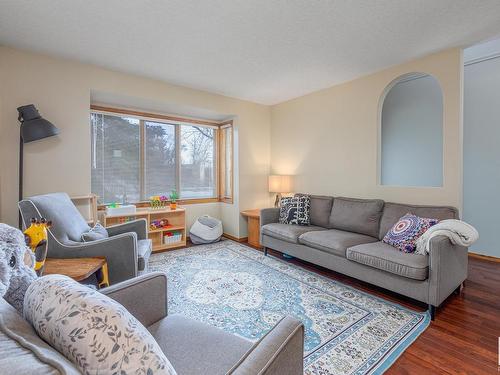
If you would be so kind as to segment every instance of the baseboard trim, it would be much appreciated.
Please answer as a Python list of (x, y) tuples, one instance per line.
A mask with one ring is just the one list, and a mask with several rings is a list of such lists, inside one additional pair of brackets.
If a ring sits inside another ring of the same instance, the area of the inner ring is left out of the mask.
[(242, 243), (242, 242), (246, 242), (248, 239), (248, 237), (243, 237), (239, 238), (228, 234), (227, 233), (223, 233), (223, 235), (224, 237), (234, 241)]
[(492, 256), (480, 254), (472, 252), (469, 252), (469, 257), (470, 257), (487, 261), (491, 262), (500, 263), (500, 258)]

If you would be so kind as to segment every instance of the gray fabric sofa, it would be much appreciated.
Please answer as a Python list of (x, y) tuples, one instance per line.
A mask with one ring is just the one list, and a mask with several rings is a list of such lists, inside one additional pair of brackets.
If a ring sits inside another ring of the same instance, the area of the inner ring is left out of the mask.
[[(101, 290), (105, 294), (120, 303), (148, 329), (179, 375), (221, 375), (225, 374), (244, 375), (262, 374), (267, 375), (303, 375), (304, 327), (300, 321), (290, 317), (285, 317), (256, 344), (247, 340), (202, 323), (194, 321), (179, 315), (167, 315), (167, 279), (165, 274), (157, 272), (144, 275)], [(0, 374), (33, 375), (71, 375), (80, 373), (75, 366), (62, 355), (38, 337), (31, 325), (11, 306), (2, 297), (0, 300)]]
[(447, 237), (439, 236), (432, 239), (429, 256), (404, 253), (381, 241), (384, 236), (400, 217), (409, 212), (424, 217), (443, 219), (459, 219), (457, 208), (442, 206), (420, 206), (385, 202), (377, 199), (367, 200), (340, 197), (316, 196), (311, 196), (311, 226), (303, 226), (279, 224), (279, 208), (270, 208), (261, 210), (261, 242), (265, 252), (270, 248), (295, 257), (398, 293), (428, 304), (432, 319), (436, 309), (451, 293), (458, 290), (467, 277), (468, 257), (468, 249), (451, 243)]
[(101, 256), (106, 258), (108, 265), (110, 283), (112, 284), (135, 277), (139, 274), (146, 272), (149, 258), (152, 251), (152, 242), (147, 236), (147, 223), (145, 218), (106, 228), (109, 234), (109, 238), (88, 242), (82, 242), (81, 235), (91, 229), (87, 223), (66, 193), (51, 193), (53, 194), (39, 195), (24, 199), (18, 203), (24, 227), (29, 226), (31, 218), (45, 218), (52, 221), (52, 226), (49, 230), (48, 247), (48, 257), (55, 258), (76, 258)]

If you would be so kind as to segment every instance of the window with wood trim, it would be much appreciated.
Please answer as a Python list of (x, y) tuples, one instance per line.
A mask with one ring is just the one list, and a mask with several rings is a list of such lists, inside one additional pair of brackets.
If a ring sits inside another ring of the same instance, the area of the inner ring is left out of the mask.
[(224, 201), (232, 203), (233, 197), (233, 127), (231, 123), (221, 125), (219, 129), (219, 197)]
[(117, 203), (136, 203), (147, 201), (154, 195), (169, 195), (172, 190), (177, 190), (181, 201), (188, 202), (222, 201), (232, 203), (233, 191), (233, 133), (232, 121), (221, 124), (202, 120), (196, 120), (125, 110), (92, 106), (90, 116), (91, 138), (91, 191), (99, 197), (100, 204)]

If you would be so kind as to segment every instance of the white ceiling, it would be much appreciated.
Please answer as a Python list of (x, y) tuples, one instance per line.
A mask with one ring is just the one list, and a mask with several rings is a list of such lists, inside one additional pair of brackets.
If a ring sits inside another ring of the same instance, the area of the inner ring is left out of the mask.
[(500, 34), (500, 1), (494, 0), (141, 0), (0, 0), (0, 44), (34, 50), (96, 64), (116, 70), (138, 74), (190, 87), (266, 104), (274, 104), (343, 82), (383, 68), (450, 47), (465, 46)]

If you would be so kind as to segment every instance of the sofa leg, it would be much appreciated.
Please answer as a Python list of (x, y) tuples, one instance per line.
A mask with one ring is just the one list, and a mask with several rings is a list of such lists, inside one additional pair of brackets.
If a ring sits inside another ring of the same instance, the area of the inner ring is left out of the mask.
[(268, 255), (268, 248), (264, 246), (263, 249), (265, 257), (266, 256)]
[(464, 287), (464, 283), (462, 283), (454, 290), (454, 294), (459, 295), (462, 293)]
[(435, 317), (435, 313), (436, 307), (430, 304), (428, 306), (428, 310), (430, 314), (432, 322), (433, 320), (434, 322)]

